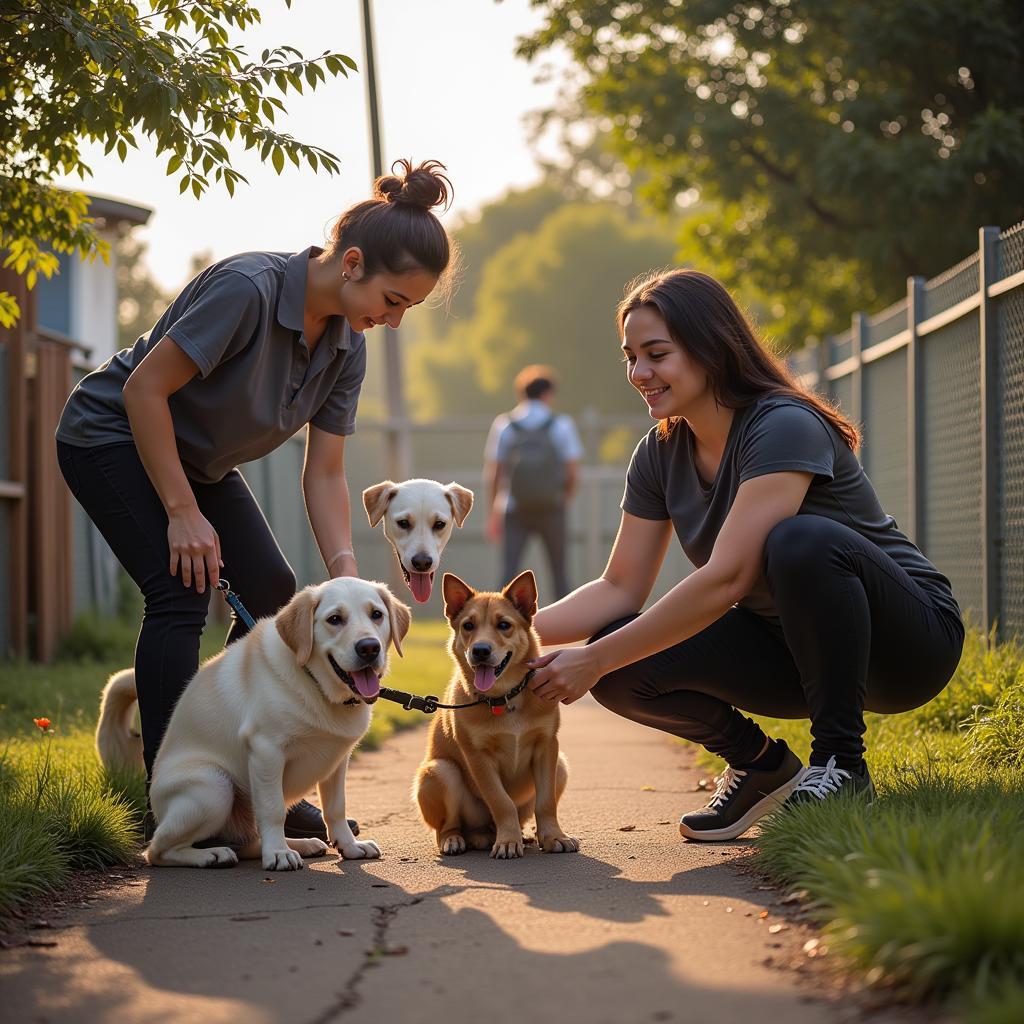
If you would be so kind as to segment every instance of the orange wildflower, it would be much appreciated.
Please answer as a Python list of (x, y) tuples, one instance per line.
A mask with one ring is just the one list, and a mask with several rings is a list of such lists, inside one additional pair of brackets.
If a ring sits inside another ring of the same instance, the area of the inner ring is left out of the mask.
[(51, 719), (44, 717), (33, 719), (34, 724), (41, 730), (45, 732), (51, 727)]

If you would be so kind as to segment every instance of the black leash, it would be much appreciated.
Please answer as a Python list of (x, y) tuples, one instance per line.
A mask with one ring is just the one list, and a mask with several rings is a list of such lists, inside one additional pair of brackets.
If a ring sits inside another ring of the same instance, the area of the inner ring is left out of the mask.
[[(440, 709), (457, 710), (487, 704), (495, 715), (503, 714), (510, 701), (523, 691), (536, 670), (530, 670), (518, 685), (501, 697), (488, 698), (484, 697), (472, 702), (459, 704), (448, 704), (440, 703), (439, 698), (433, 695), (423, 696), (385, 687), (380, 688), (379, 694), (380, 698), (401, 704), (406, 711), (416, 710), (426, 714), (433, 714)], [(255, 621), (243, 604), (226, 579), (220, 577), (216, 589), (224, 593), (225, 601), (251, 630), (255, 625)]]
[(486, 704), (490, 707), (492, 714), (499, 715), (504, 713), (511, 700), (523, 691), (536, 670), (530, 670), (519, 684), (502, 696), (493, 698), (483, 697), (471, 702), (458, 704), (448, 704), (440, 703), (439, 698), (433, 695), (422, 696), (384, 687), (380, 689), (379, 696), (383, 699), (401, 704), (405, 710), (417, 710), (430, 715), (441, 709), (459, 710)]

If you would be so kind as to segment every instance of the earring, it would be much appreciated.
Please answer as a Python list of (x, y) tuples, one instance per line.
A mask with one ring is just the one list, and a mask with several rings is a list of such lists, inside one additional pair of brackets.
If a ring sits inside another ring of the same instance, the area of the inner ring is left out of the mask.
[(350, 279), (350, 275), (346, 272), (343, 271), (342, 276), (344, 281), (348, 282)]

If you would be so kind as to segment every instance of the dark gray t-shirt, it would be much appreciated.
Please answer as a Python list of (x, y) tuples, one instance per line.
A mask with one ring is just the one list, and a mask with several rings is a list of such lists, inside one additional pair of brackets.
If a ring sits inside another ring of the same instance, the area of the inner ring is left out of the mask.
[[(766, 396), (747, 408), (736, 410), (716, 478), (709, 484), (700, 478), (694, 461), (694, 437), (686, 422), (681, 420), (667, 439), (658, 440), (655, 427), (637, 444), (628, 469), (621, 508), (631, 515), (650, 520), (671, 520), (685, 554), (695, 567), (705, 566), (742, 482), (776, 472), (798, 471), (815, 474), (798, 514), (821, 515), (846, 525), (874, 543), (926, 589), (935, 604), (960, 614), (948, 581), (883, 511), (873, 487), (856, 457), (827, 419), (806, 403), (784, 397)], [(772, 621), (779, 620), (763, 574), (740, 605)]]
[(332, 317), (311, 358), (302, 329), (308, 260), (322, 251), (313, 247), (299, 253), (251, 252), (228, 258), (206, 269), (184, 288), (150, 332), (81, 380), (69, 398), (57, 429), (56, 439), (80, 447), (132, 442), (133, 438), (121, 395), (125, 382), (153, 345), (167, 335), (194, 361), (200, 372), (169, 399), (179, 455), (187, 477), (200, 483), (215, 483), (239, 464), (258, 459), (282, 444), (308, 422), (329, 433), (344, 435), (354, 432), (356, 408), (366, 363), (364, 334), (352, 332), (344, 317)]

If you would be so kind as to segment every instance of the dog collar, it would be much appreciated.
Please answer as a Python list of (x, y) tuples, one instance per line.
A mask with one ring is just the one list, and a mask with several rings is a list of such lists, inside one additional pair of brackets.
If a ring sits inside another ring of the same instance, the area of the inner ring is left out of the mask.
[(503, 714), (508, 710), (515, 710), (508, 707), (510, 701), (525, 689), (535, 670), (530, 670), (519, 684), (502, 696), (493, 698), (482, 698), (482, 703), (486, 703), (490, 708), (492, 714), (497, 715)]

